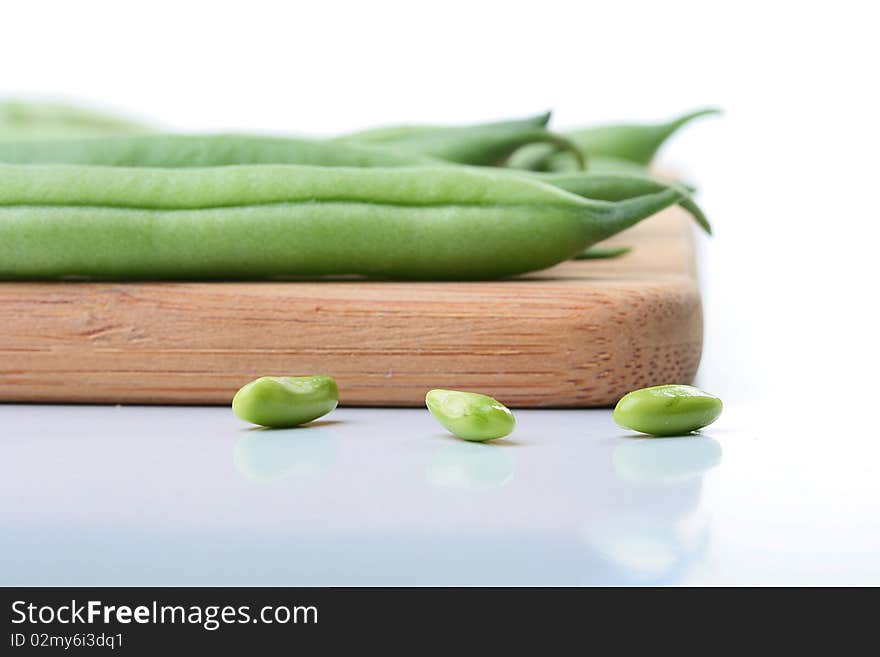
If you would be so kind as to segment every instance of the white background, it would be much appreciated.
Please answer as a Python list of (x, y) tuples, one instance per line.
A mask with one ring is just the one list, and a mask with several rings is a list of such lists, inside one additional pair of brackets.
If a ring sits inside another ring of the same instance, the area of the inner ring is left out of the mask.
[[(707, 104), (723, 107), (724, 117), (696, 122), (666, 147), (660, 159), (700, 184), (700, 199), (716, 228), (716, 237), (699, 241), (708, 334), (699, 383), (728, 402), (717, 439), (724, 447), (724, 461), (708, 478), (702, 504), (713, 512), (714, 564), (702, 564), (698, 582), (879, 582), (878, 467), (880, 436), (876, 427), (878, 232), (880, 221), (877, 153), (880, 148), (877, 21), (868, 2), (509, 2), (211, 3), (4, 2), (4, 27), (0, 47), (0, 96), (83, 101), (177, 130), (238, 130), (330, 134), (383, 122), (473, 122), (554, 110), (554, 124), (561, 128), (607, 120), (656, 120)], [(35, 408), (4, 407), (3, 414), (22, 426)]]

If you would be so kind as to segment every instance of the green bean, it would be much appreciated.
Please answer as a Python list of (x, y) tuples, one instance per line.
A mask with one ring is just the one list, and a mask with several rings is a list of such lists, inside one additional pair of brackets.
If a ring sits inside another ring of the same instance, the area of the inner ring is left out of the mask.
[(619, 426), (655, 436), (666, 436), (683, 435), (700, 429), (714, 422), (720, 415), (723, 407), (721, 400), (710, 394), (688, 385), (663, 385), (641, 389), (631, 392), (621, 398), (614, 409), (613, 419)]
[(453, 135), (460, 134), (462, 130), (475, 131), (515, 126), (527, 128), (542, 128), (547, 126), (551, 116), (550, 111), (542, 114), (522, 119), (462, 126), (413, 124), (407, 124), (375, 127), (346, 134), (336, 137), (336, 141), (352, 142), (369, 145), (383, 145), (392, 144), (417, 136), (421, 137), (430, 134)]
[(633, 247), (624, 246), (614, 247), (592, 246), (582, 252), (573, 258), (579, 260), (586, 259), (613, 259), (629, 253)]
[(575, 169), (582, 168), (581, 153), (563, 138), (543, 130), (533, 129), (506, 132), (496, 131), (488, 132), (479, 139), (465, 135), (455, 139), (449, 137), (425, 139), (419, 144), (377, 147), (352, 143), (294, 138), (228, 134), (210, 135), (158, 134), (81, 139), (37, 140), (0, 142), (0, 162), (24, 164), (85, 164), (115, 166), (159, 167), (177, 168), (245, 164), (304, 164), (324, 166), (401, 166), (439, 164), (448, 161), (477, 165), (492, 164), (504, 158), (524, 143), (551, 142), (574, 152)]
[[(323, 164), (351, 164), (374, 166), (390, 162), (401, 166), (420, 163), (424, 159), (418, 156), (394, 154), (377, 149), (328, 144), (309, 140), (224, 136), (182, 136), (158, 135), (149, 137), (114, 139), (67, 140), (56, 142), (39, 142), (0, 144), (0, 158), (20, 161), (81, 162), (104, 164), (137, 164), (164, 167), (188, 166), (200, 164), (231, 164), (237, 162), (272, 162), (276, 161), (317, 162)], [(533, 174), (524, 172), (584, 197), (608, 201), (618, 201), (661, 191), (669, 186), (640, 176), (606, 176), (591, 174)], [(680, 204), (691, 212), (702, 226), (708, 230), (708, 224), (696, 204), (689, 197), (683, 197)], [(228, 198), (223, 204), (235, 205), (235, 198)], [(230, 188), (231, 195), (238, 194)], [(196, 204), (187, 207), (200, 207)]]
[[(525, 145), (518, 150), (508, 159), (506, 166), (512, 169), (539, 172), (577, 172), (580, 168), (577, 162), (567, 154), (547, 144), (539, 143)], [(584, 152), (586, 159), (585, 171), (589, 173), (646, 175), (647, 171), (645, 166), (625, 159), (606, 156), (595, 156)]]
[[(305, 165), (363, 167), (414, 166), (442, 163), (426, 156), (379, 148), (302, 139), (235, 135), (158, 135), (49, 141), (48, 140), (0, 143), (0, 162), (24, 164), (78, 164), (141, 167), (177, 168), (219, 166), (242, 164), (301, 164)], [(563, 174), (523, 174), (538, 176), (545, 181), (582, 196), (603, 200), (614, 201), (662, 190), (660, 183), (639, 182), (647, 177), (639, 168), (634, 175), (631, 163), (626, 163), (630, 172), (604, 176), (575, 173)], [(708, 232), (708, 222), (690, 198), (684, 198), (681, 202)], [(625, 167), (599, 161), (592, 163), (590, 171), (627, 171)]]
[(297, 426), (314, 420), (332, 411), (338, 404), (338, 388), (334, 379), (326, 376), (286, 377), (271, 377), (265, 376), (250, 382), (241, 388), (235, 395), (232, 402), (232, 409), (236, 416), (251, 423), (268, 427), (281, 428)]
[(352, 132), (333, 137), (332, 141), (340, 143), (352, 143), (370, 146), (382, 146), (387, 143), (392, 143), (396, 140), (448, 129), (451, 126), (420, 124), (403, 124), (374, 127)]
[[(558, 170), (563, 171), (567, 168), (562, 166), (555, 167), (551, 166), (556, 163), (556, 158), (559, 154), (559, 150), (552, 145), (543, 143), (532, 143), (523, 146), (510, 155), (505, 164), (508, 168), (520, 170), (540, 172), (548, 172)], [(592, 171), (596, 165), (595, 158), (592, 154), (585, 170)], [(638, 172), (643, 174), (643, 167), (637, 166)]]
[(544, 128), (551, 114), (547, 113), (525, 119), (465, 126), (391, 126), (337, 138), (342, 143), (361, 143), (463, 164), (490, 166), (501, 164), (522, 146), (536, 143), (551, 144), (554, 149), (569, 153), (576, 169), (582, 169), (584, 164), (581, 152), (567, 140)]
[[(156, 134), (125, 137), (0, 142), (0, 162), (12, 164), (80, 164), (101, 166), (180, 168), (241, 165), (250, 164), (297, 164), (318, 166), (381, 167), (443, 165), (443, 161), (428, 156), (380, 147), (303, 139), (240, 135), (183, 135)], [(636, 174), (644, 178), (642, 169), (635, 169)], [(522, 175), (539, 175), (523, 171)], [(612, 165), (614, 172), (621, 168)]]
[[(227, 135), (153, 135), (148, 136), (47, 141), (0, 142), (0, 162), (27, 164), (77, 164), (142, 167), (178, 168), (234, 165), (239, 164), (296, 164), (326, 166), (382, 167), (389, 166), (415, 166), (441, 163), (425, 156), (378, 148), (301, 139)], [(663, 190), (660, 182), (646, 182), (647, 176), (639, 169), (637, 174), (631, 173), (633, 165), (627, 162), (630, 172), (610, 174), (554, 173), (545, 174), (522, 172), (582, 196), (609, 201), (617, 201)], [(685, 196), (680, 204), (693, 215), (704, 229), (710, 232), (707, 220), (691, 198)], [(590, 171), (626, 171), (616, 165), (605, 167), (602, 162), (595, 162)]]
[[(607, 162), (602, 172), (632, 172), (623, 163), (629, 163), (641, 168), (649, 164), (665, 141), (685, 125), (697, 118), (719, 113), (719, 109), (710, 108), (688, 113), (668, 122), (653, 124), (616, 124), (590, 127), (563, 133), (588, 157), (591, 171), (599, 171), (600, 162)], [(539, 171), (565, 171), (580, 168), (567, 154), (545, 144), (531, 144), (523, 147), (511, 157), (509, 165), (515, 168)]]
[(683, 195), (679, 205), (689, 213), (707, 234), (712, 234), (712, 228), (703, 211), (689, 195), (690, 191), (677, 184), (660, 182), (645, 175), (597, 174), (579, 172), (575, 173), (558, 173), (534, 174), (538, 179), (583, 197), (607, 201), (619, 201), (661, 191), (670, 188), (679, 188)]
[(721, 113), (717, 108), (707, 108), (685, 114), (667, 122), (652, 124), (641, 124), (629, 123), (600, 126), (571, 131), (566, 133), (577, 145), (590, 155), (613, 157), (631, 161), (646, 166), (651, 162), (659, 149), (665, 141), (684, 126), (697, 118)]
[[(126, 135), (146, 131), (145, 127), (77, 107), (9, 102), (0, 104), (0, 139), (27, 141), (36, 138), (66, 141), (55, 146), (24, 143), (5, 145), (1, 151), (2, 161), (25, 163), (73, 162), (127, 166), (204, 166), (255, 163), (285, 163), (354, 166), (381, 166), (425, 164), (431, 161), (456, 161), (481, 165), (504, 159), (523, 143), (550, 142), (575, 151), (573, 163), (579, 161), (580, 153), (563, 139), (544, 130), (550, 113), (521, 120), (469, 126), (392, 126), (341, 137), (330, 143), (292, 138), (238, 135), (152, 135), (139, 139), (84, 142), (77, 138)], [(364, 147), (382, 148), (386, 152), (395, 146), (401, 151), (397, 156), (366, 151)]]
[[(601, 174), (636, 175), (646, 175), (646, 171), (645, 167), (624, 159), (607, 156), (590, 157), (586, 170), (590, 173)], [(565, 172), (577, 172), (579, 168), (577, 164), (574, 160), (568, 160), (567, 164), (563, 167), (559, 167)], [(557, 158), (562, 158), (567, 154), (557, 152)]]
[(568, 139), (544, 129), (531, 128), (508, 132), (496, 131), (486, 131), (480, 138), (463, 135), (457, 139), (450, 135), (423, 135), (392, 145), (396, 151), (425, 155), (447, 161), (464, 164), (487, 166), (500, 166), (517, 150), (527, 144), (543, 143), (550, 144), (558, 151), (568, 154), (575, 170), (584, 170), (585, 160), (582, 152)]
[(118, 167), (0, 165), (0, 278), (23, 279), (86, 277), (121, 279), (243, 279), (350, 274), (403, 279), (491, 279), (542, 269), (564, 260), (682, 199), (686, 192), (674, 187), (617, 202), (586, 199), (547, 184), (500, 170), (459, 167), (352, 168), (273, 165), (175, 169), (137, 169)]
[(501, 438), (510, 434), (515, 426), (514, 416), (504, 405), (492, 398), (478, 393), (439, 389), (433, 389), (426, 394), (426, 404), (429, 410), (442, 426), (455, 435), (465, 440), (481, 442)]
[(115, 116), (81, 107), (58, 103), (43, 103), (23, 101), (0, 101), (0, 139), (55, 139), (63, 137), (82, 137), (143, 132), (149, 130), (146, 126)]
[(416, 154), (399, 153), (392, 150), (306, 139), (242, 135), (193, 135), (154, 134), (148, 135), (79, 139), (0, 142), (0, 162), (20, 164), (78, 164), (112, 166), (176, 168), (221, 166), (255, 164), (297, 164), (323, 166), (384, 167), (422, 165), (437, 163), (434, 159)]

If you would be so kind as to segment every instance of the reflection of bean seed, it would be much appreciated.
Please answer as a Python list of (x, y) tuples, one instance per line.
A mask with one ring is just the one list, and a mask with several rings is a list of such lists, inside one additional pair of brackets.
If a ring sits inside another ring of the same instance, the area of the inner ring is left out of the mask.
[(482, 490), (498, 488), (507, 484), (512, 480), (514, 472), (514, 462), (507, 449), (499, 446), (469, 442), (454, 441), (439, 450), (433, 457), (427, 470), (427, 481), (433, 485), (440, 487), (473, 490)]
[(278, 431), (249, 431), (236, 443), (233, 456), (235, 469), (247, 480), (257, 483), (269, 483), (292, 477), (303, 477), (318, 474), (332, 467), (337, 457), (337, 440), (333, 434), (316, 427), (307, 430), (294, 432)]
[(442, 426), (455, 435), (468, 441), (485, 441), (504, 437), (513, 431), (515, 424), (514, 416), (504, 405), (492, 398), (481, 394), (469, 392), (435, 389), (426, 394), (426, 403), (429, 410)]
[(683, 385), (663, 385), (633, 391), (621, 398), (614, 410), (613, 419), (620, 426), (656, 436), (670, 436), (687, 434), (709, 425), (720, 416), (722, 409), (722, 401), (716, 397), (691, 386)]
[(310, 376), (306, 377), (261, 377), (243, 386), (236, 394), (232, 402), (234, 414), (243, 420), (267, 427), (292, 427), (317, 419), (336, 408), (338, 401), (338, 388), (334, 379), (326, 376)]
[(651, 486), (676, 484), (700, 478), (707, 472), (721, 462), (722, 448), (718, 442), (707, 436), (701, 437), (686, 437), (661, 441), (641, 440), (622, 440), (612, 453), (612, 464), (615, 472), (620, 479), (630, 484)]

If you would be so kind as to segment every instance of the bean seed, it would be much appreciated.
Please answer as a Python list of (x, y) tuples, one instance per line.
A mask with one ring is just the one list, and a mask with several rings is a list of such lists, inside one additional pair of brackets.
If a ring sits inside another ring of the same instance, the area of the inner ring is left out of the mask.
[(233, 398), (232, 405), (233, 411), (237, 417), (257, 425), (278, 428), (297, 426), (314, 420), (334, 410), (338, 403), (338, 389), (335, 379), (325, 376), (287, 377), (267, 377), (258, 378), (242, 387)]
[(712, 423), (721, 415), (722, 403), (719, 398), (691, 386), (683, 385), (662, 385), (633, 391), (621, 398), (614, 410), (613, 419), (619, 426), (655, 436), (670, 436), (687, 434), (702, 428)]
[(442, 426), (455, 435), (465, 440), (479, 442), (501, 438), (511, 433), (515, 425), (515, 419), (510, 410), (493, 398), (477, 393), (439, 389), (428, 391), (426, 398), (426, 404), (429, 410)]

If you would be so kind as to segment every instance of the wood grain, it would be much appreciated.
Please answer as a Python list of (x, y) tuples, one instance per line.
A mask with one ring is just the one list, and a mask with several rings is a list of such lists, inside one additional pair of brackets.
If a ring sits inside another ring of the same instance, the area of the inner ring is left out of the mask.
[(695, 271), (690, 219), (679, 209), (670, 209), (608, 242), (634, 246), (633, 252), (615, 260), (570, 261), (549, 270), (509, 281), (407, 283), (350, 281), (181, 283), (0, 283), (0, 401), (30, 402), (227, 404), (238, 387), (261, 374), (330, 374), (338, 379), (343, 405), (420, 406), (428, 388), (443, 387), (482, 391), (514, 407), (578, 407), (611, 405), (624, 393), (636, 387), (693, 380), (700, 358), (702, 342), (701, 306)]

